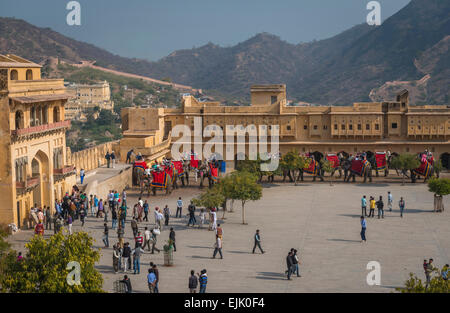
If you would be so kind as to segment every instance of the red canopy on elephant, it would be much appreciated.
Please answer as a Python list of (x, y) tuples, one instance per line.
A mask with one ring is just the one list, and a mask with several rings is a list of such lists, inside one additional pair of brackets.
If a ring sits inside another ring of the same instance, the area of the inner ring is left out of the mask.
[(354, 173), (360, 176), (363, 176), (366, 169), (369, 164), (370, 163), (366, 160), (357, 160), (355, 159), (351, 161), (351, 168), (350, 170)]
[(133, 164), (133, 168), (137, 168), (135, 167), (142, 168), (143, 170), (147, 169), (147, 165), (145, 161), (141, 160), (136, 160)]
[(386, 163), (387, 165), (386, 158), (386, 152), (376, 152), (375, 156), (377, 167), (378, 170), (382, 170), (386, 168)]
[(304, 169), (304, 173), (305, 172), (309, 174), (316, 175), (318, 174), (318, 170), (317, 165), (315, 160), (311, 158), (310, 161), (309, 165), (308, 167)]
[(331, 164), (333, 168), (335, 168), (339, 167), (340, 164), (338, 156), (335, 154), (328, 154), (327, 153), (326, 158)]
[(195, 154), (191, 154), (190, 166), (193, 168), (198, 168), (198, 165), (199, 161), (197, 159)]
[(414, 170), (414, 171), (417, 175), (427, 177), (429, 175), (431, 168), (430, 163), (427, 161), (423, 162), (422, 161), (420, 167)]
[(159, 187), (166, 188), (167, 186), (167, 173), (164, 171), (152, 171), (152, 179), (153, 177), (151, 184), (152, 187)]
[(184, 172), (183, 164), (182, 161), (173, 161), (173, 164), (178, 173), (178, 175), (182, 175)]
[(164, 166), (162, 167), (164, 172), (167, 174), (173, 179), (173, 167), (171, 166)]

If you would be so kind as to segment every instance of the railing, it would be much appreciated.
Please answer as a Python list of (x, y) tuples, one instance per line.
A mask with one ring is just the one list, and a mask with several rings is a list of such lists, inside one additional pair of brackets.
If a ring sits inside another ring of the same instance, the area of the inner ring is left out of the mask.
[(34, 187), (40, 183), (40, 176), (32, 176), (34, 177), (29, 177), (23, 182), (16, 182), (16, 189), (21, 189), (30, 188)]
[(53, 169), (53, 174), (56, 175), (62, 175), (73, 172), (75, 169), (76, 168), (72, 165), (70, 166), (64, 166), (63, 168), (59, 168)]
[(70, 127), (70, 120), (66, 120), (62, 121), (53, 123), (40, 125), (21, 129), (12, 130), (11, 133), (12, 136), (20, 136), (49, 131), (58, 129), (62, 128), (66, 128)]

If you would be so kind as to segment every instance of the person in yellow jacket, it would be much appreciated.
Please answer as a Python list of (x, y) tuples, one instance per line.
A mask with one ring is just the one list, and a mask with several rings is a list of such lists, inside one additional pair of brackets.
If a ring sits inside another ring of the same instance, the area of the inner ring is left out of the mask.
[(374, 217), (374, 211), (376, 206), (376, 202), (374, 198), (374, 197), (371, 196), (370, 199), (369, 204), (370, 202), (370, 211), (368, 217)]

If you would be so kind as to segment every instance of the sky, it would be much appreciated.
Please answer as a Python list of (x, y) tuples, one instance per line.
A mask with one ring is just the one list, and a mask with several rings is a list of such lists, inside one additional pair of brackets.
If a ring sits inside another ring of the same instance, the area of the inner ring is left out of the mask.
[[(69, 26), (66, 21), (68, 0), (0, 0), (0, 16), (18, 18), (40, 27), (48, 27), (69, 37), (96, 45), (120, 56), (141, 58), (155, 61), (179, 49), (188, 49), (201, 46), (211, 42), (225, 47), (234, 45), (262, 32), (267, 32), (278, 36), (283, 40), (294, 44), (329, 38), (355, 25), (366, 22), (366, 17), (369, 12), (366, 7), (370, 0), (153, 0), (78, 0), (81, 6), (81, 26)], [(408, 4), (411, 0), (378, 0), (381, 6), (381, 19), (385, 20)]]

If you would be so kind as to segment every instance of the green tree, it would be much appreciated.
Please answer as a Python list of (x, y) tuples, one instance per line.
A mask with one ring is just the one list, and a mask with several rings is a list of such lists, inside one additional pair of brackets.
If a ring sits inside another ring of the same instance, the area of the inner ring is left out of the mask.
[[(93, 248), (93, 238), (84, 232), (79, 232), (72, 235), (64, 235), (61, 231), (47, 239), (36, 235), (25, 246), (27, 251), (22, 261), (16, 261), (16, 251), (10, 251), (5, 262), (5, 268), (0, 278), (1, 292), (28, 293), (91, 293), (102, 292), (103, 279), (101, 275), (94, 267), (95, 263), (100, 259), (100, 253)], [(75, 284), (69, 285), (67, 280), (68, 276), (74, 278), (68, 274), (72, 272), (73, 268), (66, 269), (68, 263), (74, 261), (80, 263), (80, 285)]]
[(284, 170), (286, 170), (292, 172), (294, 177), (294, 185), (297, 185), (298, 178), (296, 180), (296, 177), (298, 177), (297, 173), (298, 172), (303, 169), (308, 167), (309, 165), (310, 159), (299, 155), (298, 151), (294, 149), (294, 150), (290, 151), (283, 156), (280, 162), (280, 167)]
[(391, 162), (391, 168), (399, 170), (401, 170), (402, 174), (402, 185), (406, 184), (405, 183), (405, 178), (407, 174), (407, 171), (411, 171), (414, 169), (418, 168), (420, 165), (420, 161), (418, 160), (416, 155), (412, 154), (407, 154), (405, 153), (393, 158)]
[(443, 198), (443, 196), (450, 194), (450, 179), (448, 178), (434, 178), (429, 180), (428, 185), (429, 191), (434, 193), (434, 211), (440, 212), (444, 211)]
[(218, 186), (219, 185), (215, 185), (213, 188), (209, 189), (198, 197), (193, 199), (193, 203), (197, 206), (199, 206), (207, 208), (211, 208), (218, 207), (222, 206), (225, 198), (221, 190)]
[[(450, 280), (444, 280), (441, 275), (437, 275), (431, 279), (430, 284), (427, 289), (425, 284), (417, 276), (410, 272), (410, 278), (405, 282), (405, 286), (400, 288), (396, 288), (396, 290), (402, 293), (450, 293)], [(438, 274), (440, 272), (437, 270)]]
[(258, 177), (251, 173), (243, 171), (244, 172), (235, 172), (231, 174), (230, 183), (230, 191), (231, 199), (237, 200), (241, 200), (242, 210), (242, 223), (246, 225), (245, 218), (245, 206), (246, 202), (259, 200), (262, 196), (262, 187), (257, 183)]
[[(325, 159), (322, 159), (321, 162), (321, 167), (324, 172), (328, 173), (332, 174), (331, 173), (333, 170), (333, 166), (331, 162)], [(333, 181), (331, 175), (330, 176), (330, 186), (334, 185), (333, 184)]]

